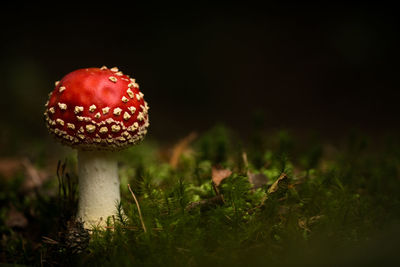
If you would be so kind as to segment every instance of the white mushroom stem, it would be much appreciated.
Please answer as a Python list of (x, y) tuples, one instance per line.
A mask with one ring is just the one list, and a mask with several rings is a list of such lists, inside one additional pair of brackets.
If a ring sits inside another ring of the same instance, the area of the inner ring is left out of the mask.
[(85, 228), (90, 228), (97, 225), (104, 226), (108, 217), (116, 214), (116, 206), (120, 199), (120, 184), (118, 176), (118, 172), (117, 161), (112, 152), (86, 151), (78, 150), (78, 164), (79, 186), (79, 204), (77, 217), (83, 221)]

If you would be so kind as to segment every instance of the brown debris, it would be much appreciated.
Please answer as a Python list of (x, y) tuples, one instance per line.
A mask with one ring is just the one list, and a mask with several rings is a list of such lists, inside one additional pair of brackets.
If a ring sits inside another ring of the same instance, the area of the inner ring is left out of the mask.
[(186, 211), (190, 212), (196, 208), (196, 207), (200, 207), (202, 211), (203, 210), (206, 210), (213, 207), (220, 205), (222, 205), (224, 202), (222, 195), (217, 195), (217, 196), (207, 199), (189, 203), (187, 207), (186, 206)]
[(23, 172), (25, 175), (25, 180), (23, 181), (22, 188), (23, 191), (30, 191), (41, 186), (50, 176), (46, 171), (37, 169), (28, 158), (24, 157), (25, 158), (0, 158), (0, 176), (1, 176), (8, 180), (12, 179), (19, 172)]
[(242, 154), (242, 158), (244, 165), (247, 170), (247, 175), (249, 179), (249, 182), (253, 185), (253, 189), (257, 189), (268, 183), (268, 179), (267, 176), (262, 173), (254, 173), (249, 170), (249, 166), (247, 154), (248, 153), (244, 152)]
[(255, 189), (259, 188), (263, 186), (268, 183), (268, 178), (262, 173), (253, 173), (249, 171), (248, 172), (249, 182), (253, 185), (253, 189)]
[(271, 194), (276, 193), (280, 191), (285, 190), (286, 191), (288, 187), (288, 176), (284, 173), (282, 173), (278, 179), (274, 182), (268, 190), (268, 194)]
[(224, 179), (228, 178), (232, 173), (232, 171), (228, 169), (224, 169), (213, 167), (212, 168), (212, 180), (215, 185), (216, 186), (218, 187)]
[(169, 162), (172, 167), (175, 168), (178, 166), (179, 161), (180, 157), (187, 149), (191, 142), (192, 143), (197, 137), (197, 133), (195, 132), (191, 132), (190, 134), (182, 139), (174, 146), (172, 150), (172, 154)]
[(21, 159), (9, 158), (1, 158), (0, 161), (0, 175), (4, 177), (7, 180), (11, 179), (16, 173), (22, 169)]
[(32, 164), (28, 158), (25, 158), (21, 160), (21, 162), (25, 169), (26, 173), (26, 178), (23, 184), (23, 189), (27, 191), (40, 187), (47, 178), (47, 174), (41, 172)]
[(308, 232), (311, 232), (310, 228), (314, 225), (324, 217), (324, 215), (317, 215), (309, 218), (299, 218), (298, 221), (298, 226), (302, 229)]
[(5, 225), (8, 227), (13, 228), (17, 227), (18, 228), (24, 228), (28, 225), (28, 221), (27, 219), (22, 212), (19, 211), (13, 206), (12, 205), (7, 214), (7, 217), (5, 221)]

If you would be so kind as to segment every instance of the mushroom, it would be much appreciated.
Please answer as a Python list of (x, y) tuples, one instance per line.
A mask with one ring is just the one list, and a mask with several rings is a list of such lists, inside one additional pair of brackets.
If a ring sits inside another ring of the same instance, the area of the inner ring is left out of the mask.
[(116, 152), (120, 150), (136, 144), (142, 140), (146, 134), (149, 123), (148, 111), (149, 107), (135, 80), (124, 74), (115, 67), (110, 69), (103, 67), (79, 69), (68, 74), (55, 84), (54, 90), (50, 93), (44, 114), (47, 128), (53, 136), (64, 144), (78, 150), (79, 202), (77, 218), (83, 221), (86, 229), (93, 225), (103, 225), (108, 217), (116, 214), (116, 202), (120, 200), (120, 193)]

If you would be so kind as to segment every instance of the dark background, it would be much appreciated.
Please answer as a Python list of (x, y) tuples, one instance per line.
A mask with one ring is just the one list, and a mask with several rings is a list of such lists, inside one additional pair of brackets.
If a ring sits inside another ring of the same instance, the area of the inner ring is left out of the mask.
[(232, 4), (228, 5), (199, 3), (190, 5), (127, 4), (111, 1), (104, 3), (25, 4), (1, 3), (1, 99), (0, 105), (1, 149), (18, 140), (49, 139), (42, 118), (43, 106), (57, 79), (78, 68), (98, 66), (119, 67), (123, 72), (136, 78), (150, 105), (150, 135), (157, 139), (175, 139), (193, 130), (201, 131), (221, 122), (245, 135), (252, 131), (257, 121), (266, 131), (283, 128), (301, 132), (315, 131), (324, 135), (347, 134), (349, 130), (357, 128), (368, 133), (383, 133), (399, 130), (398, 50), (399, 44), (399, 23), (395, 8), (386, 4), (320, 5), (274, 5)]

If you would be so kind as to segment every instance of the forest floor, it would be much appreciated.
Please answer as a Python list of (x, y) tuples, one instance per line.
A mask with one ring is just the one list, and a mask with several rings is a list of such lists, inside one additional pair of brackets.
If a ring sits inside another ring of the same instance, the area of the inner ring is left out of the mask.
[[(44, 156), (41, 152), (35, 157), (0, 158), (0, 263), (42, 266), (247, 266), (282, 265), (369, 265), (384, 266), (400, 262), (397, 255), (400, 232), (400, 143), (398, 138), (388, 136), (377, 139), (355, 133), (340, 142), (326, 142), (315, 136), (303, 140), (284, 131), (266, 135), (256, 131), (245, 143), (233, 132), (220, 125), (204, 133), (192, 133), (171, 145), (161, 145), (150, 139), (139, 145), (120, 152), (119, 159), (121, 186), (121, 202), (116, 204), (118, 212), (108, 219), (108, 226), (104, 229), (94, 227), (90, 233), (74, 220), (79, 192), (76, 171), (76, 153), (72, 152), (61, 155)], [(141, 213), (140, 217), (133, 195), (137, 197)]]

